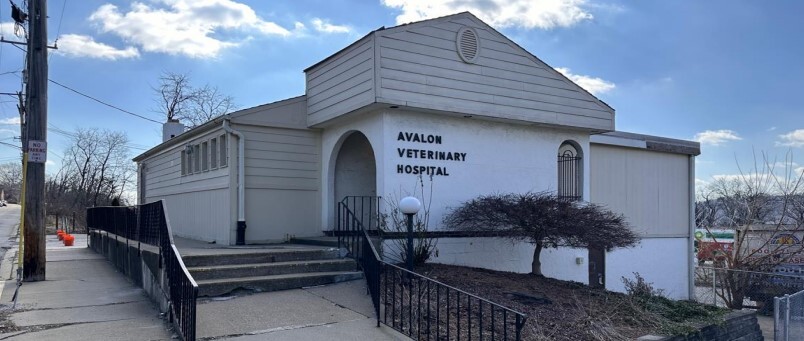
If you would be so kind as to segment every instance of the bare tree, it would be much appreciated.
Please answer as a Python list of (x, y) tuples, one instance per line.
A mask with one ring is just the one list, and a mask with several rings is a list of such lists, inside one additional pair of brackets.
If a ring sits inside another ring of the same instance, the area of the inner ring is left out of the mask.
[(563, 246), (574, 247), (594, 247), (609, 250), (619, 247), (627, 247), (636, 245), (640, 239), (629, 227), (623, 217), (594, 204), (585, 204), (557, 198), (554, 194), (545, 192), (518, 194), (504, 194), (481, 196), (466, 202), (446, 215), (443, 222), (451, 229), (481, 232), (501, 232), (505, 236), (517, 241), (527, 241), (535, 245), (531, 273), (542, 276), (540, 254), (544, 247), (555, 248)]
[(134, 163), (130, 161), (130, 155), (127, 136), (122, 132), (93, 129), (80, 129), (76, 133), (70, 146), (65, 153), (62, 162), (62, 167), (56, 173), (49, 176), (46, 185), (46, 198), (49, 214), (69, 214), (76, 211), (82, 218), (86, 207), (109, 205), (114, 198), (125, 197), (125, 193), (132, 190), (133, 179), (136, 173)]
[(757, 291), (757, 280), (749, 274), (756, 272), (772, 272), (776, 267), (790, 262), (792, 258), (804, 256), (804, 244), (792, 242), (796, 233), (802, 232), (802, 221), (804, 217), (801, 200), (804, 183), (804, 174), (795, 173), (791, 153), (787, 154), (782, 172), (776, 169), (777, 162), (763, 153), (760, 159), (755, 156), (754, 167), (747, 172), (740, 171), (738, 176), (717, 179), (702, 190), (709, 192), (717, 203), (716, 209), (720, 212), (715, 224), (702, 226), (712, 234), (711, 228), (727, 228), (735, 230), (734, 244), (728, 251), (715, 239), (715, 245), (720, 248), (715, 266), (727, 268), (716, 276), (718, 283), (716, 294), (731, 308), (738, 309), (743, 307), (744, 298)]
[(714, 196), (713, 192), (707, 187), (702, 188), (698, 188), (696, 195), (695, 212), (696, 226), (703, 227), (710, 227), (715, 226), (718, 222), (718, 218), (721, 212), (719, 202)]
[(205, 85), (201, 87), (193, 86), (189, 75), (169, 72), (163, 72), (159, 80), (161, 84), (153, 89), (157, 96), (156, 101), (158, 105), (157, 111), (164, 114), (167, 120), (181, 120), (190, 127), (197, 126), (219, 116), (223, 115), (236, 108), (233, 97), (222, 93), (217, 86)]
[(218, 87), (206, 85), (195, 90), (195, 95), (191, 101), (191, 105), (186, 115), (179, 117), (187, 122), (191, 126), (197, 126), (217, 117), (225, 114), (236, 108), (233, 97), (229, 95), (225, 95), (219, 91)]
[(10, 162), (8, 163), (0, 164), (0, 189), (4, 190), (6, 200), (12, 202), (17, 202), (19, 199), (22, 177), (22, 167), (20, 163), (16, 162)]
[(178, 120), (187, 114), (189, 104), (196, 95), (195, 91), (191, 85), (189, 75), (169, 72), (163, 72), (159, 79), (160, 85), (153, 89), (157, 96), (158, 111), (165, 114), (167, 121)]

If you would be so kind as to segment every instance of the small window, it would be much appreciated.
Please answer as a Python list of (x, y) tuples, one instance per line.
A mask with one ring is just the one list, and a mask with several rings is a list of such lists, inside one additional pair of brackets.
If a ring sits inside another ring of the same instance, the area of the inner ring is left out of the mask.
[(185, 152), (187, 156), (187, 174), (191, 174), (194, 172), (193, 163), (193, 151), (192, 146), (187, 146), (185, 150)]
[(226, 135), (221, 135), (220, 140), (220, 167), (224, 167), (227, 166), (228, 162), (227, 138)]
[(582, 185), (583, 171), (582, 155), (579, 148), (576, 147), (574, 143), (567, 141), (560, 146), (558, 156), (558, 195), (559, 199), (564, 199), (574, 201), (578, 201), (582, 199), (583, 189)]
[(181, 154), (181, 166), (180, 164), (181, 171), (181, 175), (183, 176), (187, 174), (186, 161), (187, 156), (185, 151), (183, 149), (180, 154)]
[(217, 168), (218, 164), (217, 165), (218, 153), (217, 142), (217, 138), (213, 138), (210, 142), (210, 151), (211, 149), (210, 157), (211, 163), (210, 168), (213, 169)]
[(208, 155), (209, 153), (208, 142), (204, 141), (201, 145), (201, 151), (202, 149), (201, 155), (202, 169), (203, 171), (207, 171), (209, 170), (209, 166), (208, 159), (209, 159)]
[(201, 171), (201, 155), (200, 145), (197, 144), (193, 146), (193, 163), (194, 161), (193, 167), (197, 173), (198, 172)]

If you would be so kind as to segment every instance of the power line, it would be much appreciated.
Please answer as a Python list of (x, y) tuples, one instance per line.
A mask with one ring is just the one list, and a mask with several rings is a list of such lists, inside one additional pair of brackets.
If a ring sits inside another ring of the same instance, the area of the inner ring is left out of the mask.
[(159, 124), (161, 124), (161, 122), (155, 120), (135, 113), (129, 111), (113, 105), (91, 96), (83, 93), (70, 87), (55, 81), (51, 79), (47, 79), (51, 82), (75, 93), (95, 101), (99, 103), (125, 113), (145, 120)]
[(67, 0), (64, 0), (60, 16), (57, 32), (56, 37), (56, 41), (58, 41), (59, 36), (60, 38), (60, 33), (63, 20), (66, 6), (67, 2)]
[[(78, 135), (74, 132), (69, 131), (58, 128), (49, 123), (48, 131), (50, 131), (63, 136), (74, 139), (78, 139)], [(144, 146), (136, 144), (127, 143), (125, 146), (132, 149), (142, 150), (146, 150), (151, 149)]]
[(17, 149), (21, 150), (21, 147), (16, 145), (4, 142), (0, 142), (0, 144), (7, 146), (13, 147)]

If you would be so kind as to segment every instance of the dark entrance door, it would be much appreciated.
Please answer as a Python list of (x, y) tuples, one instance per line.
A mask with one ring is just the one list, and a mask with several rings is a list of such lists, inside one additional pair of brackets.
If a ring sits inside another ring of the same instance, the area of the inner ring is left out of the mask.
[(591, 247), (590, 246), (588, 259), (589, 285), (596, 288), (605, 288), (605, 250), (601, 248)]

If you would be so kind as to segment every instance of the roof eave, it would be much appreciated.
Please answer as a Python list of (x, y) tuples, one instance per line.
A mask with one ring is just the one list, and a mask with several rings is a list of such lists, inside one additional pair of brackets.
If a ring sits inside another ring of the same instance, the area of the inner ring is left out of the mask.
[(232, 117), (228, 114), (218, 117), (179, 135), (167, 141), (165, 141), (142, 153), (132, 159), (135, 162), (139, 162), (158, 153), (176, 145), (177, 144), (184, 142), (205, 132), (209, 131), (217, 125), (221, 124), (223, 120), (229, 119)]

